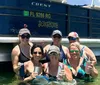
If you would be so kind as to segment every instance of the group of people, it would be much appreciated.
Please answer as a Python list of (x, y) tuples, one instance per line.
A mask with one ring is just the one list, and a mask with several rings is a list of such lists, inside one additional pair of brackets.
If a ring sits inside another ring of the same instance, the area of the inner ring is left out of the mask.
[(47, 45), (44, 47), (39, 44), (35, 44), (29, 41), (31, 35), (30, 31), (26, 28), (21, 28), (18, 35), (19, 39), (19, 44), (14, 47), (12, 51), (12, 63), (14, 72), (16, 73), (23, 82), (28, 82), (33, 81), (37, 78), (39, 78), (41, 77), (48, 81), (73, 81), (73, 79), (80, 78), (78, 79), (83, 79), (88, 76), (89, 77), (95, 78), (98, 76), (98, 72), (96, 68), (95, 69), (95, 65), (97, 62), (96, 58), (94, 54), (91, 49), (84, 45), (80, 44), (80, 42), (78, 34), (75, 32), (70, 32), (67, 37), (69, 41), (69, 46), (67, 47), (61, 44), (62, 36), (63, 38), (61, 31), (59, 30), (55, 30), (53, 31), (51, 36), (52, 38), (52, 43)]

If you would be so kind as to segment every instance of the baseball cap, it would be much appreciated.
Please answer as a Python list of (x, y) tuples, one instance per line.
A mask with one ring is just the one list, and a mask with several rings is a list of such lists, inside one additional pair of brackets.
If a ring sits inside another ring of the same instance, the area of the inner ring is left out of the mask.
[(57, 34), (61, 36), (62, 38), (62, 34), (60, 30), (54, 30), (52, 34), (52, 36), (56, 35)]
[(32, 34), (30, 32), (27, 28), (23, 28), (19, 30), (19, 35), (24, 35), (22, 34), (28, 33), (30, 35)]
[(54, 52), (58, 54), (60, 54), (60, 50), (59, 47), (58, 47), (54, 45), (50, 46), (50, 47), (48, 51), (48, 54), (52, 54), (50, 53)]
[[(54, 53), (60, 54), (60, 50), (57, 46), (53, 45), (52, 44), (48, 50), (47, 55), (51, 55), (49, 54)], [(45, 57), (39, 60), (39, 62), (43, 64), (44, 63), (50, 62), (50, 60), (49, 56), (47, 57)], [(58, 57), (58, 56), (57, 55), (57, 57)]]
[(79, 38), (79, 36), (77, 32), (71, 32), (68, 34), (68, 38), (69, 37)]

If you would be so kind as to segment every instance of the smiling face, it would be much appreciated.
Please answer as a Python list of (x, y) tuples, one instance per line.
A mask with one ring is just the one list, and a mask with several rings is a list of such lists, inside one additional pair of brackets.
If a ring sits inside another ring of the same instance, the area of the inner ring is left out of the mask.
[(56, 34), (52, 36), (53, 42), (53, 44), (58, 45), (61, 41), (62, 37), (58, 34)]
[(71, 58), (75, 59), (80, 58), (80, 52), (79, 48), (75, 45), (71, 45), (69, 49), (69, 50), (71, 57)]
[(39, 61), (42, 57), (42, 52), (40, 48), (38, 47), (37, 47), (33, 50), (33, 54), (32, 55), (34, 59), (34, 61)]

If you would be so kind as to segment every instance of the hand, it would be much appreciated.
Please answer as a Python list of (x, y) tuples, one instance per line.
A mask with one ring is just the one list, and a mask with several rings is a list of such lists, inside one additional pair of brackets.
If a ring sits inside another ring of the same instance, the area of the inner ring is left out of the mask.
[(93, 65), (91, 61), (87, 61), (85, 68), (85, 72), (88, 74), (90, 74), (90, 72), (93, 67)]
[(14, 67), (14, 71), (18, 76), (19, 74), (19, 69), (22, 67), (18, 65), (19, 66)]
[(94, 61), (91, 61), (90, 65), (93, 69), (94, 65)]
[(38, 73), (32, 72), (31, 76), (33, 80), (34, 77), (35, 79), (36, 77), (38, 74)]
[(59, 74), (58, 79), (61, 80), (66, 81), (67, 79), (65, 73), (64, 69), (63, 71), (62, 69), (61, 72)]
[(71, 68), (72, 72), (76, 77), (78, 72), (77, 70), (79, 69), (78, 67), (76, 71), (74, 68)]

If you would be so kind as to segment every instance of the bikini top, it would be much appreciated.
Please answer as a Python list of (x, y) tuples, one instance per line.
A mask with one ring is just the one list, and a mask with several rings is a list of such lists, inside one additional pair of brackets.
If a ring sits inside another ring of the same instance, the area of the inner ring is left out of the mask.
[(23, 54), (21, 50), (20, 45), (18, 45), (20, 50), (19, 58), (19, 62), (23, 63), (30, 60), (30, 58), (29, 58)]

